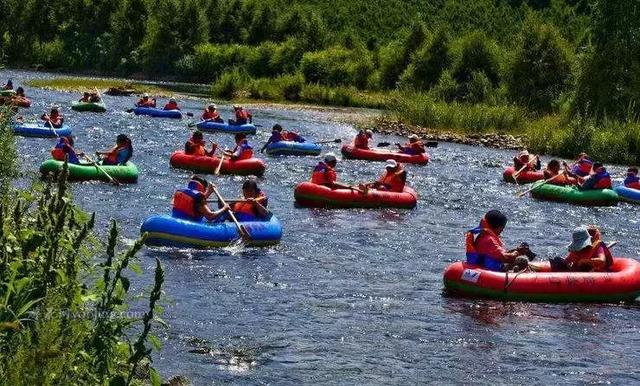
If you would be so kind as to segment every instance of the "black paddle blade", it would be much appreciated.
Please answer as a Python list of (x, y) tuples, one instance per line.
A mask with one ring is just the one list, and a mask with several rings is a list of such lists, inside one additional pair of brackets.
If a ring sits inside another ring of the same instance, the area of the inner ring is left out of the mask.
[(127, 113), (131, 113), (135, 110), (133, 109), (128, 109), (124, 111)]
[(387, 147), (391, 145), (391, 143), (387, 142), (381, 142), (377, 144), (377, 147)]
[(438, 147), (438, 142), (436, 141), (428, 141), (425, 143), (425, 147), (429, 147), (433, 148)]

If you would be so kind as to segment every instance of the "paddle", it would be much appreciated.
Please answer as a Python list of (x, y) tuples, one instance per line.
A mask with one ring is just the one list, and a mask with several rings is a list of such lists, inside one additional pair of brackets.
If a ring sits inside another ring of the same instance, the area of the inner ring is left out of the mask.
[(50, 120), (47, 121), (46, 120), (44, 125), (49, 127), (53, 132), (57, 138), (60, 138), (59, 134), (58, 134)]
[[(424, 143), (425, 147), (429, 147), (433, 148), (438, 147), (438, 142), (436, 141), (428, 141)], [(381, 142), (377, 144), (377, 147), (387, 147), (391, 145), (392, 145), (392, 143), (386, 142)]]
[[(228, 212), (230, 217), (236, 226), (241, 237), (246, 241), (250, 241), (251, 239), (250, 235), (244, 227), (244, 226), (239, 223), (234, 213), (230, 210)], [(213, 187), (213, 191), (214, 193), (217, 197), (220, 203), (224, 206), (228, 205), (227, 204), (218, 191), (216, 187)]]
[(110, 182), (119, 187), (120, 183), (116, 180), (108, 173), (107, 173), (105, 169), (95, 161), (85, 154), (84, 157), (86, 159), (92, 164), (108, 178)]
[[(208, 120), (203, 120), (199, 122), (195, 123), (193, 122), (188, 124), (188, 126), (189, 128), (203, 124), (209, 122), (213, 121), (213, 119), (206, 119)], [(194, 114), (190, 115), (193, 116), (193, 115)]]
[(518, 197), (522, 197), (533, 190), (555, 179), (561, 175), (563, 174), (558, 174), (546, 180), (545, 180), (540, 184), (533, 187), (521, 193), (518, 193)]
[(214, 172), (214, 175), (219, 175), (220, 173), (221, 168), (224, 160), (225, 155), (224, 151), (223, 151), (220, 157), (220, 161)]
[(337, 138), (338, 139), (330, 140), (326, 140), (315, 142), (316, 144), (320, 144), (337, 143), (341, 143), (342, 141), (341, 139)]

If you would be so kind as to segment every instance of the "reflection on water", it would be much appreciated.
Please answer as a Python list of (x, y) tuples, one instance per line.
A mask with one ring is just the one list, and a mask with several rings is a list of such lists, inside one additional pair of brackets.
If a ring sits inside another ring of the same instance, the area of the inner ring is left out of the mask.
[[(475, 227), (487, 209), (500, 208), (511, 218), (503, 236), (509, 247), (526, 240), (539, 256), (564, 254), (574, 226), (593, 223), (601, 226), (606, 240), (620, 240), (615, 253), (636, 258), (640, 249), (638, 219), (632, 206), (592, 209), (535, 201), (515, 196), (523, 188), (501, 182), (502, 167), (512, 158), (511, 152), (442, 143), (431, 151), (434, 161), (426, 167), (407, 166), (410, 182), (419, 194), (418, 206), (414, 211), (296, 209), (293, 204), (293, 187), (307, 178), (320, 157), (267, 157), (267, 171), (259, 185), (269, 195), (270, 207), (285, 226), (282, 244), (268, 249), (231, 247), (208, 251), (145, 248), (141, 255), (144, 283), (153, 282), (153, 257), (160, 258), (165, 268), (165, 289), (168, 299), (163, 318), (168, 322), (163, 350), (154, 354), (154, 364), (166, 375), (185, 374), (197, 385), (224, 382), (248, 384), (413, 384), (430, 382), (500, 384), (600, 383), (637, 384), (636, 370), (640, 355), (639, 305), (556, 305), (496, 302), (443, 296), (442, 274), (447, 264), (464, 256), (463, 231)], [(104, 96), (109, 110), (106, 114), (77, 113), (65, 108), (66, 121), (73, 127), (78, 148), (89, 152), (110, 147), (120, 131), (131, 135), (135, 148), (134, 159), (141, 172), (139, 184), (117, 187), (101, 183), (74, 184), (72, 190), (77, 201), (85, 210), (97, 212), (97, 230), (106, 233), (110, 218), (116, 218), (129, 242), (138, 235), (140, 223), (150, 215), (168, 213), (172, 193), (183, 186), (190, 173), (168, 167), (169, 153), (182, 147), (190, 132), (186, 121), (160, 120), (126, 114), (134, 98)], [(253, 109), (255, 120), (266, 128), (277, 122), (297, 129), (310, 138), (347, 140), (355, 134), (352, 126), (331, 122), (325, 112), (268, 108)], [(22, 166), (28, 176), (35, 176), (39, 164), (48, 157), (53, 140), (19, 138)], [(383, 164), (342, 160), (338, 165), (340, 179), (350, 183), (374, 180), (382, 172)], [(68, 107), (75, 94), (27, 89), (34, 102), (30, 113), (39, 114), (54, 101)], [(226, 197), (238, 197), (243, 177), (209, 177)], [(184, 110), (197, 115), (206, 101), (193, 99), (183, 101)], [(264, 128), (251, 138), (254, 147), (262, 145), (270, 135)], [(0, 78), (12, 77), (16, 83), (34, 74), (2, 71)], [(233, 138), (219, 134), (204, 135), (230, 148)], [(230, 105), (219, 103), (222, 116), (231, 116)], [(400, 138), (377, 136), (374, 141), (400, 142)], [(339, 144), (328, 144), (323, 151), (339, 152)], [(610, 167), (614, 174), (622, 174), (623, 167)]]

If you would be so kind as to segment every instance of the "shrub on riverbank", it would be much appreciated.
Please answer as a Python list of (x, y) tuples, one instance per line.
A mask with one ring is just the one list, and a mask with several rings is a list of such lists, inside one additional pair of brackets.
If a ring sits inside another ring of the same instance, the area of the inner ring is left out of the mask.
[[(103, 384), (124, 385), (148, 383), (160, 385), (160, 376), (150, 365), (151, 346), (159, 348), (159, 340), (150, 334), (154, 322), (164, 277), (162, 267), (157, 259), (155, 266), (155, 282), (145, 304), (131, 308), (130, 273), (140, 269), (135, 263), (135, 255), (143, 245), (140, 239), (124, 252), (117, 251), (118, 230), (113, 222), (106, 245), (102, 247), (92, 233), (95, 217), (83, 212), (73, 204), (67, 191), (66, 166), (57, 182), (25, 191), (7, 190), (0, 199), (0, 313), (0, 377), (5, 385)], [(2, 126), (0, 141), (0, 171), (15, 175), (15, 164), (6, 160), (13, 147), (13, 136), (8, 134), (6, 121)]]

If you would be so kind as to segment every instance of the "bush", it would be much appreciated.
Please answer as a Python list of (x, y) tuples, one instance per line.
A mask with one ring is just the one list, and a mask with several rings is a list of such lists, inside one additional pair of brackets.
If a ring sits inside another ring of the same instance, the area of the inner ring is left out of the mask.
[(477, 103), (486, 102), (491, 94), (493, 89), (493, 85), (484, 72), (474, 71), (472, 74), (467, 86), (467, 91), (464, 100), (470, 103)]
[(452, 59), (449, 50), (449, 37), (445, 30), (440, 30), (432, 42), (428, 45), (420, 49), (413, 57), (413, 61), (405, 71), (400, 79), (400, 83), (401, 87), (418, 90), (428, 90), (437, 83), (443, 72), (451, 65)]
[(451, 103), (455, 100), (459, 86), (451, 74), (451, 71), (445, 70), (441, 75), (437, 83), (433, 89), (432, 88), (432, 93), (437, 96), (440, 100)]
[(300, 64), (300, 68), (307, 82), (312, 83), (317, 83), (332, 86), (355, 86), (364, 89), (367, 85), (369, 77), (373, 71), (373, 62), (367, 51), (359, 50), (348, 50), (341, 47), (333, 47), (326, 50), (306, 53), (303, 56)]
[(465, 37), (458, 43), (460, 52), (459, 57), (452, 74), (459, 85), (458, 98), (463, 99), (468, 96), (471, 79), (474, 73), (483, 73), (489, 80), (493, 86), (497, 85), (500, 79), (500, 62), (497, 45), (485, 35), (481, 32), (475, 32)]
[(45, 68), (56, 69), (64, 68), (68, 59), (64, 43), (60, 40), (54, 40), (54, 41), (43, 43), (37, 48), (33, 50), (34, 54), (34, 62), (43, 65)]
[(248, 84), (249, 80), (248, 76), (243, 72), (238, 69), (233, 69), (233, 70), (225, 72), (211, 85), (211, 92), (214, 96), (222, 98), (231, 99), (238, 95), (239, 92)]
[(538, 111), (550, 111), (555, 101), (570, 87), (572, 79), (572, 65), (573, 57), (567, 43), (553, 26), (541, 23), (530, 17), (523, 26), (520, 46), (509, 69), (507, 81), (510, 96), (514, 101)]
[(11, 124), (12, 114), (9, 108), (5, 107), (0, 107), (0, 194), (5, 194), (10, 187), (12, 179), (17, 175), (17, 152), (15, 144), (13, 129)]
[(234, 44), (229, 45), (202, 44), (195, 47), (193, 62), (192, 74), (204, 81), (210, 81), (218, 78), (225, 72), (235, 68), (240, 68), (245, 69), (252, 51), (252, 47)]

